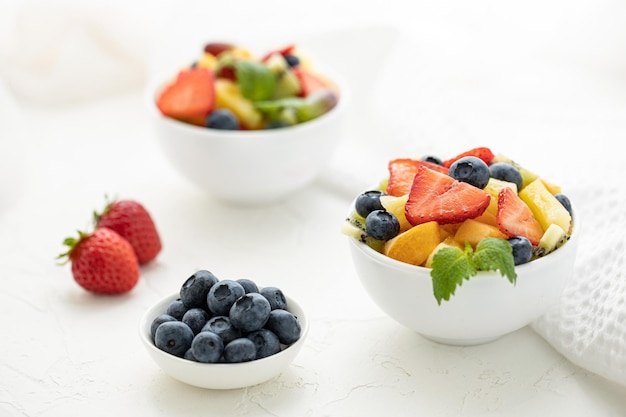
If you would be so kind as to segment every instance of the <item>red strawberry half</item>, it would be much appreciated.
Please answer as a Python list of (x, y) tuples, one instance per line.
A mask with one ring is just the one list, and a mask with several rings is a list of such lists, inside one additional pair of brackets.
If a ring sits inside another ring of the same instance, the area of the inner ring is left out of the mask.
[(192, 119), (205, 116), (213, 109), (215, 100), (214, 79), (214, 73), (204, 68), (193, 68), (180, 71), (175, 81), (164, 88), (157, 100), (157, 106), (163, 115), (181, 120)]
[(405, 158), (391, 160), (388, 164), (389, 179), (387, 186), (386, 193), (393, 196), (401, 196), (409, 193), (415, 176), (420, 166), (424, 166), (444, 174), (448, 174), (448, 168), (429, 162)]
[(102, 294), (121, 294), (130, 291), (137, 283), (139, 279), (139, 265), (133, 248), (126, 240), (114, 231), (107, 228), (98, 228), (92, 234), (80, 233), (78, 238), (67, 238), (63, 243), (70, 248), (67, 252), (59, 256), (59, 258), (67, 258), (71, 263), (71, 271), (76, 282), (87, 291)]
[(136, 254), (140, 264), (144, 264), (149, 262), (156, 258), (162, 248), (160, 237), (155, 224), (151, 216), (144, 206), (138, 202), (133, 200), (119, 200), (108, 204), (102, 213), (94, 213), (96, 228), (105, 227), (115, 231), (130, 243)]
[(428, 168), (422, 165), (418, 170), (413, 182), (405, 208), (406, 218), (413, 226), (431, 221), (435, 221), (441, 225), (461, 222), (469, 218), (479, 217), (488, 207), (491, 199), (490, 195), (484, 191), (467, 183), (460, 182), (447, 175)]
[(453, 158), (443, 161), (443, 165), (448, 168), (457, 160), (466, 156), (473, 156), (478, 158), (484, 161), (488, 165), (490, 165), (494, 157), (494, 155), (490, 148), (484, 147), (478, 147), (469, 150), (460, 154)]
[(509, 237), (519, 236), (523, 236), (529, 239), (533, 246), (537, 246), (543, 234), (543, 228), (524, 201), (510, 187), (503, 187), (498, 194), (498, 206), (496, 220), (500, 231)]

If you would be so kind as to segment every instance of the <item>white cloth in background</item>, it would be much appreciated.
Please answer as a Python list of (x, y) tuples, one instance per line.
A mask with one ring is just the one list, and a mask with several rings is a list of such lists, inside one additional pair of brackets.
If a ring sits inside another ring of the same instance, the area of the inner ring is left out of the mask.
[[(562, 301), (531, 326), (571, 362), (626, 386), (626, 194), (620, 184), (626, 176), (626, 166), (617, 153), (611, 151), (612, 142), (626, 133), (626, 30), (617, 23), (626, 21), (626, 7), (617, 1), (581, 2), (553, 2), (542, 22), (554, 37), (544, 40), (535, 37), (530, 45), (519, 41), (526, 34), (517, 34), (518, 48), (493, 50), (475, 47), (488, 39), (501, 46), (507, 40), (481, 29), (481, 24), (463, 26), (465, 16), (459, 12), (454, 19), (429, 20), (432, 16), (403, 17), (403, 31), (380, 26), (302, 37), (302, 41), (322, 62), (333, 62), (350, 82), (353, 106), (348, 122), (349, 131), (322, 183), (334, 188), (350, 201), (357, 193), (386, 174), (386, 163), (390, 158), (426, 154), (445, 155), (470, 146), (489, 146), (541, 168), (541, 173), (558, 179), (578, 204), (576, 213), (584, 220), (576, 271), (564, 293)], [(84, 8), (27, 9), (17, 14), (8, 41), (2, 45), (0, 74), (17, 101), (46, 105), (69, 104), (143, 87), (156, 34), (138, 21), (136, 14), (126, 16), (118, 10)], [(570, 18), (560, 26), (562, 32), (551, 27), (550, 15)], [(521, 29), (527, 22), (517, 22)]]

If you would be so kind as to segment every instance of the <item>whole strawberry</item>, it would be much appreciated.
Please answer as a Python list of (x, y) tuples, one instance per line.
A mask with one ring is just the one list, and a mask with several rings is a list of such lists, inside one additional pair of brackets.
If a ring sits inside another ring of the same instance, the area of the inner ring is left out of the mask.
[(92, 234), (80, 232), (78, 238), (66, 238), (64, 244), (69, 247), (67, 252), (58, 256), (71, 262), (71, 271), (76, 282), (82, 287), (88, 291), (101, 294), (120, 294), (128, 292), (137, 284), (140, 275), (138, 262), (134, 251), (129, 242), (113, 230), (104, 227), (96, 229)]
[(140, 265), (146, 264), (156, 258), (162, 248), (160, 237), (152, 217), (143, 205), (133, 200), (120, 200), (111, 202), (107, 205), (102, 213), (94, 213), (96, 227), (106, 227), (116, 232), (128, 241), (133, 248), (136, 254)]

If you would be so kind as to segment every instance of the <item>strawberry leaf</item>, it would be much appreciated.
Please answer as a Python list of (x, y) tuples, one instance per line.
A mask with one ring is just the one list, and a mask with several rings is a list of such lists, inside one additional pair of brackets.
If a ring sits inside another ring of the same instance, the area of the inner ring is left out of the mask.
[(447, 247), (438, 251), (433, 258), (431, 275), (434, 295), (439, 305), (441, 305), (442, 300), (448, 301), (451, 295), (454, 295), (457, 286), (462, 285), (463, 279), (468, 279), (472, 276), (476, 275), (477, 269), (472, 260), (473, 251), (470, 245), (466, 244), (465, 251), (455, 247)]

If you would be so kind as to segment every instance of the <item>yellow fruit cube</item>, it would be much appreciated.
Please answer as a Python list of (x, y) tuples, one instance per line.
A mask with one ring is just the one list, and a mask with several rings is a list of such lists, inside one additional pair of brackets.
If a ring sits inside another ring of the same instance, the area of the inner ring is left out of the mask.
[(499, 195), (500, 190), (504, 187), (508, 187), (512, 189), (517, 193), (517, 185), (514, 183), (494, 178), (490, 178), (487, 184), (483, 190), (487, 192), (497, 200)]
[(434, 221), (430, 221), (413, 227), (386, 242), (383, 249), (383, 254), (399, 261), (419, 266), (423, 265), (434, 248), (441, 242), (439, 224)]
[(246, 129), (261, 129), (263, 120), (261, 113), (255, 109), (253, 103), (242, 95), (237, 84), (229, 79), (217, 78), (215, 81), (215, 87), (216, 99), (215, 108), (223, 108), (231, 110)]
[(454, 240), (463, 245), (467, 242), (475, 249), (477, 244), (482, 240), (488, 237), (507, 239), (507, 237), (497, 227), (477, 221), (473, 219), (466, 219), (461, 225), (454, 236)]
[(519, 194), (520, 198), (526, 203), (533, 213), (534, 217), (538, 220), (544, 230), (547, 230), (551, 224), (555, 224), (559, 226), (566, 232), (570, 231), (571, 221), (571, 217), (569, 213), (565, 208), (547, 188), (539, 177), (522, 189)]
[(387, 211), (395, 215), (398, 220), (400, 224), (400, 233), (401, 233), (413, 227), (406, 218), (405, 212), (405, 208), (407, 200), (409, 195), (407, 194), (401, 196), (393, 196), (389, 195), (381, 196), (380, 199), (381, 204), (385, 209)]
[(204, 53), (202, 57), (199, 59), (197, 63), (197, 67), (204, 68), (211, 70), (215, 70), (217, 66), (217, 58), (213, 55), (210, 53)]

